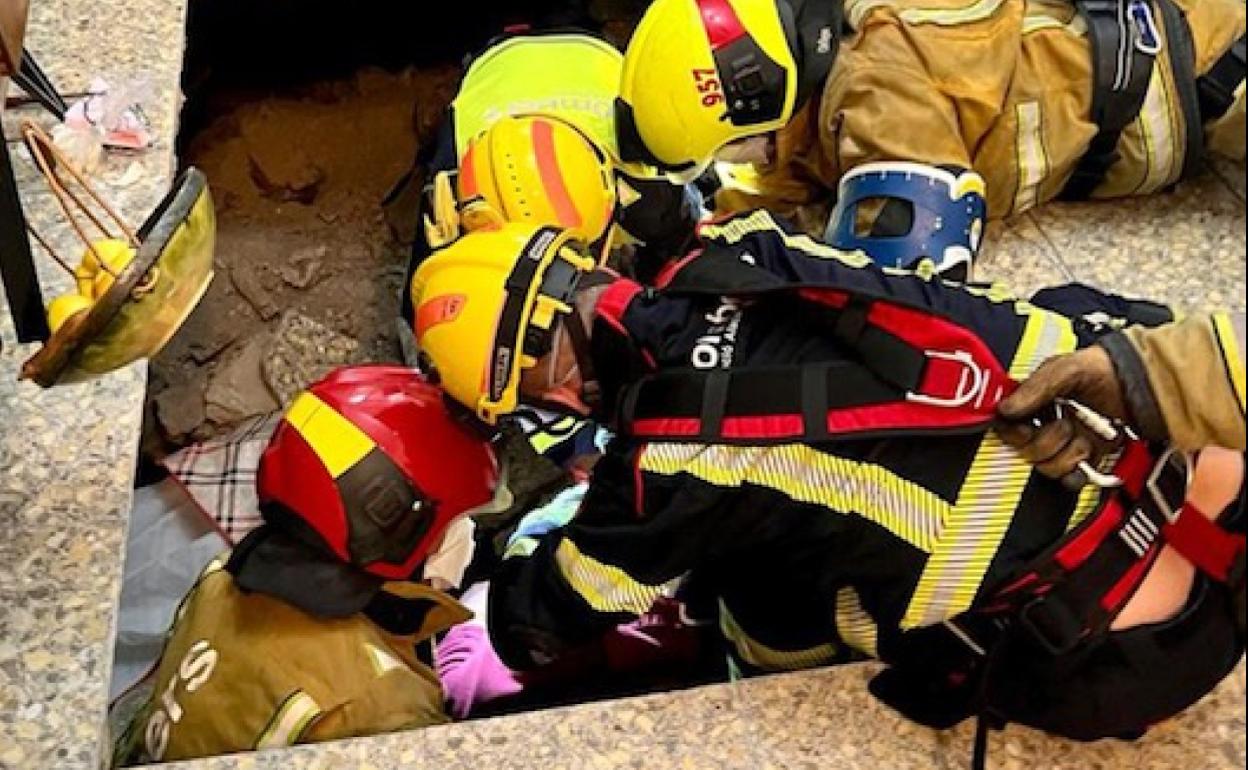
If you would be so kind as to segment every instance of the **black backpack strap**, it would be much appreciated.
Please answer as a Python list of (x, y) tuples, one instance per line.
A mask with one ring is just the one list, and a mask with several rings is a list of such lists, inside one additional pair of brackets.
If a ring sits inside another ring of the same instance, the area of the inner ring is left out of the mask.
[(1197, 79), (1197, 86), (1201, 120), (1205, 123), (1218, 119), (1226, 113), (1234, 102), (1236, 92), (1248, 73), (1248, 64), (1246, 64), (1246, 36), (1241, 36), (1215, 63), (1208, 72)]
[(1083, 200), (1088, 198), (1118, 159), (1117, 146), (1122, 132), (1138, 115), (1145, 99), (1161, 41), (1158, 31), (1152, 23), (1152, 7), (1142, 0), (1074, 0), (1077, 10), (1087, 23), (1091, 45), (1093, 75), (1092, 120), (1098, 127), (1098, 131), (1061, 194), (1065, 200)]

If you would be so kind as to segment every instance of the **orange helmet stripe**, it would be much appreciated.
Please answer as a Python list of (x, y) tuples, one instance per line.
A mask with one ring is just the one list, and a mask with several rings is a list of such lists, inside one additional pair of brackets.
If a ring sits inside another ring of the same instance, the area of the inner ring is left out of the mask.
[(469, 145), (460, 165), (459, 176), (460, 197), (464, 201), (470, 200), (479, 195), (478, 184), (476, 179), (475, 158), (476, 143), (474, 142)]
[(553, 208), (560, 225), (564, 228), (580, 227), (583, 223), (581, 215), (568, 191), (559, 168), (554, 141), (552, 124), (545, 120), (539, 120), (532, 123), (532, 134), (535, 156), (540, 176), (548, 198)]

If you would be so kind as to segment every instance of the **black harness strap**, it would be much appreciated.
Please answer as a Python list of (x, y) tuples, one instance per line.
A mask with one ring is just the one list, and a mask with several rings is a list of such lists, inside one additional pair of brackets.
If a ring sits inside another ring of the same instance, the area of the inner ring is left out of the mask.
[(50, 334), (27, 232), (26, 224), (11, 163), (11, 158), (7, 144), (0, 151), (0, 281), (4, 286), (18, 341), (24, 343), (48, 340)]
[[(801, 416), (802, 434), (783, 438), (816, 441), (828, 438), (827, 417), (829, 410), (899, 402), (905, 393), (885, 383), (864, 366), (853, 362), (842, 362), (723, 370), (664, 370), (642, 378), (627, 389), (620, 403), (617, 423), (630, 435), (643, 438), (664, 438), (664, 431), (645, 430), (645, 420), (696, 419), (700, 421), (698, 432), (685, 438), (707, 442), (732, 442), (723, 433), (724, 419), (738, 417), (772, 417), (780, 415)], [(758, 444), (757, 438), (749, 438), (748, 443)]]
[(844, 309), (831, 314), (829, 323), (836, 338), (857, 354), (859, 358), (875, 376), (904, 391), (917, 391), (927, 362), (925, 354), (913, 345), (886, 331), (869, 323), (868, 318), (872, 304), (870, 299), (855, 294)]
[(1218, 60), (1208, 72), (1197, 80), (1198, 95), (1202, 124), (1221, 117), (1226, 113), (1234, 102), (1236, 92), (1248, 73), (1248, 63), (1246, 63), (1246, 36), (1241, 36)]
[(1091, 42), (1093, 75), (1092, 120), (1098, 127), (1098, 131), (1061, 194), (1064, 200), (1083, 200), (1089, 197), (1118, 159), (1117, 146), (1122, 132), (1138, 115), (1146, 97), (1160, 41), (1149, 41), (1133, 16), (1138, 8), (1151, 8), (1141, 0), (1074, 0), (1077, 10), (1087, 23)]

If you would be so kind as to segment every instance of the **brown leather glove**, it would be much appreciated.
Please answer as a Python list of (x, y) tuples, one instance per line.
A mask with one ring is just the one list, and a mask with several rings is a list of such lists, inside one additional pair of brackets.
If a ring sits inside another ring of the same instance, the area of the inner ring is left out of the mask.
[(1002, 438), (1046, 476), (1062, 479), (1072, 486), (1080, 486), (1087, 481), (1077, 469), (1082, 461), (1094, 463), (1113, 445), (1094, 432), (1070, 410), (1057, 410), (1054, 406), (1058, 399), (1069, 399), (1080, 403), (1107, 417), (1127, 420), (1129, 416), (1121, 382), (1106, 349), (1096, 345), (1075, 352), (1049, 359), (998, 406), (999, 421), (997, 429)]

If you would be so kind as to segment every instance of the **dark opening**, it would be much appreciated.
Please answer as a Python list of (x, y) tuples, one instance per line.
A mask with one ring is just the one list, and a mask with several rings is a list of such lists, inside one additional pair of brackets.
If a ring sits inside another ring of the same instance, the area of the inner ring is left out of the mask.
[(445, 3), (381, 0), (193, 0), (190, 4), (179, 159), (207, 173), (219, 217), (215, 280), (203, 301), (151, 367), (143, 455), (154, 460), (181, 446), (228, 431), (249, 418), (276, 409), (305, 384), (337, 365), (362, 361), (397, 361), (402, 356), (395, 326), (413, 223), (382, 207), (383, 200), (410, 167), (419, 145), (434, 132), (455, 90), (463, 60), (513, 25), (585, 28), (621, 43), (647, 0), (545, 0)]

